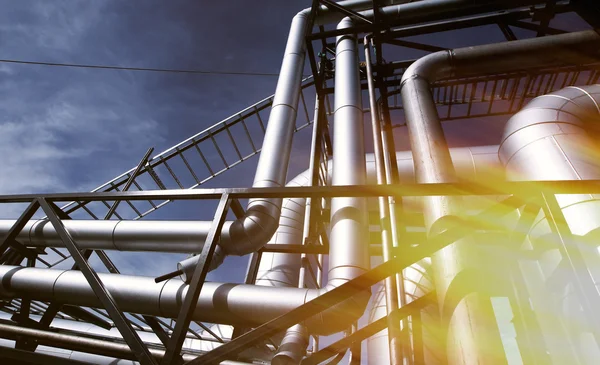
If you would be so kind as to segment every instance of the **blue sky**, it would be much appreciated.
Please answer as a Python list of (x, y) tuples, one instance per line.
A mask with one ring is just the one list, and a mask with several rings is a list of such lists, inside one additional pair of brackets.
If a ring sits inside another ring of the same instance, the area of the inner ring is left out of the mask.
[[(88, 191), (133, 167), (149, 146), (160, 152), (274, 92), (277, 77), (201, 75), (65, 68), (0, 63), (0, 153), (3, 157), (0, 178), (0, 194)], [(92, 1), (75, 0), (25, 1), (0, 0), (0, 58), (39, 61), (158, 68), (271, 73), (278, 73), (291, 18), (301, 9), (310, 6), (310, 1), (248, 0), (230, 0), (225, 2), (120, 0)], [(162, 255), (142, 253), (109, 253), (123, 273), (155, 276), (172, 270), (183, 255)], [(468, 121), (459, 127), (449, 124), (446, 128), (449, 145), (497, 144), (501, 129), (498, 119)], [(148, 218), (212, 219), (214, 204), (186, 202), (167, 208)], [(254, 159), (207, 185), (227, 187), (252, 185)], [(230, 257), (222, 267), (209, 277), (216, 281), (233, 282), (242, 280), (246, 267), (246, 258)], [(457, 47), (479, 42), (471, 31), (461, 31), (420, 38), (432, 44)], [(289, 179), (309, 165), (300, 152), (306, 149), (306, 132), (295, 144), (295, 153)], [(420, 57), (422, 52), (395, 49), (385, 53), (388, 61)], [(568, 15), (559, 17), (552, 25), (566, 29), (580, 28), (581, 24)], [(0, 206), (0, 218), (16, 218), (22, 208), (15, 206)], [(481, 29), (487, 41), (503, 41), (501, 32), (495, 27)], [(514, 30), (520, 38), (532, 36), (531, 32)], [(406, 137), (400, 137), (398, 143), (403, 150), (407, 148)], [(101, 271), (101, 265), (93, 258), (93, 265)]]
[[(82, 69), (0, 63), (0, 152), (4, 157), (0, 187), (0, 194), (50, 192), (88, 191), (135, 165), (148, 147), (155, 147), (155, 154), (273, 93), (277, 78), (266, 76), (201, 75)], [(273, 0), (253, 2), (238, 0), (226, 2), (100, 1), (7, 1), (0, 1), (3, 10), (0, 15), (0, 58), (21, 60), (195, 70), (278, 73), (290, 21), (294, 14), (305, 6), (305, 1), (282, 2)], [(171, 270), (181, 255), (111, 254), (122, 271), (151, 275)], [(214, 211), (211, 204), (183, 203), (150, 216), (155, 219), (180, 216), (189, 219), (211, 219)], [(250, 186), (252, 181), (255, 158), (233, 172), (229, 172), (209, 185), (230, 186)], [(212, 274), (214, 280), (238, 280), (245, 267), (245, 261), (233, 257), (226, 276)], [(2, 206), (0, 212), (1, 217), (15, 218), (23, 208), (18, 206)], [(152, 265), (138, 265), (139, 261), (151, 259)]]

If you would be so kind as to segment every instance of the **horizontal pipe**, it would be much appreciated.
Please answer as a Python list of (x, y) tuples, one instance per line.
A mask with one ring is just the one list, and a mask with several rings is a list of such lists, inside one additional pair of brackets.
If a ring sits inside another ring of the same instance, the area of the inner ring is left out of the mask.
[[(105, 356), (122, 359), (137, 360), (136, 356), (132, 352), (128, 345), (116, 342), (90, 338), (68, 334), (16, 326), (0, 323), (0, 337), (17, 341), (23, 338), (33, 339), (40, 345), (55, 347)], [(164, 351), (150, 347), (149, 352), (154, 358), (160, 360), (164, 355)], [(181, 356), (187, 363), (197, 357), (189, 354), (185, 354)]]
[[(320, 295), (319, 290), (311, 289), (268, 287), (253, 285), (229, 284), (205, 282), (197, 304), (193, 311), (192, 320), (250, 327), (257, 326), (288, 312)], [(50, 302), (57, 302), (81, 306), (101, 308), (101, 304), (81, 272), (49, 269), (31, 268), (3, 265), (0, 269), (0, 297), (5, 298), (23, 297)], [(154, 278), (113, 274), (98, 274), (100, 279), (111, 294), (120, 309), (125, 312), (131, 312), (169, 318), (176, 318), (187, 289), (188, 285), (178, 278), (155, 284)], [(340, 303), (328, 316), (317, 315), (306, 321), (307, 328), (313, 333), (322, 335), (338, 332), (345, 328), (344, 318), (348, 315), (347, 309), (354, 307), (354, 301)]]
[[(417, 182), (426, 184), (433, 183), (451, 183), (457, 181), (457, 174), (454, 168), (431, 90), (432, 84), (438, 80), (488, 74), (492, 69), (496, 73), (548, 67), (594, 63), (600, 61), (600, 35), (595, 31), (584, 31), (561, 35), (463, 48), (433, 53), (414, 62), (403, 74), (401, 84), (402, 98), (411, 147), (415, 154)], [(462, 352), (449, 352), (448, 363), (461, 364), (489, 361), (501, 364), (506, 362), (499, 333), (493, 317), (493, 311), (488, 294), (484, 293), (484, 289), (503, 285), (499, 282), (495, 284), (487, 283), (460, 303), (451, 314), (448, 338), (448, 348), (461, 348)], [(471, 280), (486, 276), (487, 265), (483, 264), (490, 258), (481, 257), (475, 261), (470, 259), (475, 251), (467, 238), (458, 241), (432, 256), (438, 301), (442, 314), (446, 307), (452, 304), (452, 288), (467, 274)], [(451, 217), (460, 214), (461, 204), (459, 199), (446, 196), (432, 196), (425, 198), (424, 215), (427, 231), (431, 235), (448, 228), (454, 223)]]
[[(90, 220), (64, 220), (63, 223), (81, 249), (100, 249), (104, 250), (191, 253), (200, 253), (211, 222), (185, 221), (155, 221), (151, 220), (123, 221), (112, 220), (108, 221)], [(476, 177), (483, 177), (502, 180), (503, 175), (497, 155), (498, 146), (482, 146), (476, 147), (451, 149), (452, 158), (464, 181), (475, 181)], [(51, 224), (46, 220), (36, 220), (28, 223), (17, 237), (18, 241), (29, 247), (65, 247)], [(297, 222), (296, 218), (303, 220), (304, 198), (301, 194), (294, 198), (287, 198), (283, 201), (291, 200), (285, 205), (284, 223), (271, 243), (301, 244), (300, 239), (286, 237), (283, 233), (302, 233), (302, 222)], [(414, 182), (414, 171), (411, 151), (405, 151), (396, 153), (401, 179), (405, 182)], [(366, 158), (367, 184), (376, 183), (374, 156), (367, 153)], [(305, 190), (299, 184), (307, 179), (307, 172), (303, 172), (291, 181), (290, 186)], [(16, 220), (0, 220), (0, 236), (5, 235)], [(372, 195), (363, 191), (360, 196)]]

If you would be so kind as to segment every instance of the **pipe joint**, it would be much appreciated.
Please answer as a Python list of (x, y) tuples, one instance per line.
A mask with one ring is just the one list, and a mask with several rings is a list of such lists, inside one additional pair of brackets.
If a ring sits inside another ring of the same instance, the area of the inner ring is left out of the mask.
[(420, 78), (430, 83), (434, 82), (439, 79), (445, 77), (450, 77), (452, 73), (453, 54), (451, 50), (446, 50), (433, 53), (423, 57), (411, 64), (404, 73), (401, 80), (401, 87), (411, 80)]

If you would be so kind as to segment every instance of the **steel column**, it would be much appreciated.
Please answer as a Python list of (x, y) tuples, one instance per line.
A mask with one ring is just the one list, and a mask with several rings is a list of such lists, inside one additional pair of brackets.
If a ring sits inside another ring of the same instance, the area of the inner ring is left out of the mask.
[[(386, 181), (385, 173), (384, 154), (382, 147), (382, 134), (377, 105), (371, 60), (371, 54), (369, 44), (369, 37), (364, 37), (364, 46), (366, 71), (369, 88), (370, 114), (371, 117), (373, 144), (377, 176), (377, 184), (382, 186)], [(385, 279), (385, 285), (386, 307), (388, 317), (389, 347), (391, 364), (402, 364), (403, 354), (401, 342), (401, 332), (400, 323), (395, 315), (399, 300), (396, 276), (393, 275)], [(381, 231), (383, 260), (388, 262), (393, 256), (393, 245), (389, 212), (389, 202), (387, 197), (378, 197)]]
[(587, 319), (591, 321), (592, 333), (599, 347), (600, 345), (600, 317), (597, 310), (600, 308), (600, 294), (592, 276), (587, 268), (583, 257), (577, 246), (579, 245), (571, 231), (559, 204), (554, 194), (542, 193), (542, 208), (552, 231), (559, 239), (559, 251), (573, 275), (573, 282), (579, 297)]

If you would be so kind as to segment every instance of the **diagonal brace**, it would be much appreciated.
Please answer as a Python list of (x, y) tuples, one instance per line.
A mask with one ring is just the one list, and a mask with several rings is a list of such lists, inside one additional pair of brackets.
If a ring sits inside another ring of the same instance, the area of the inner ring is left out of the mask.
[(123, 314), (119, 309), (113, 297), (108, 291), (96, 273), (83, 256), (72, 237), (47, 201), (43, 198), (38, 198), (37, 202), (48, 217), (52, 225), (58, 234), (94, 292), (119, 330), (124, 339), (142, 365), (155, 365), (157, 364), (147, 348), (138, 335), (133, 329)]
[(371, 20), (364, 16), (354, 11), (340, 5), (332, 1), (328, 0), (319, 0), (320, 2), (328, 8), (332, 10), (336, 10), (352, 18), (358, 19), (368, 24), (374, 24)]
[(169, 365), (173, 363), (176, 357), (180, 354), (182, 346), (192, 318), (193, 310), (196, 306), (199, 295), (209, 270), (209, 264), (218, 242), (223, 225), (225, 222), (231, 202), (228, 193), (224, 193), (221, 197), (214, 219), (201, 253), (198, 256), (198, 260), (195, 269), (179, 314), (177, 318), (175, 327), (164, 356), (161, 362), (162, 365)]
[[(346, 350), (351, 347), (354, 343), (359, 342), (373, 335), (386, 328), (387, 322), (387, 317), (382, 317), (376, 321), (356, 331), (350, 335), (314, 353), (310, 356), (302, 361), (300, 365), (316, 365), (341, 352)], [(416, 311), (421, 309), (431, 303), (435, 298), (435, 293), (431, 292), (396, 310), (395, 314), (398, 320), (404, 319)]]

